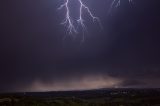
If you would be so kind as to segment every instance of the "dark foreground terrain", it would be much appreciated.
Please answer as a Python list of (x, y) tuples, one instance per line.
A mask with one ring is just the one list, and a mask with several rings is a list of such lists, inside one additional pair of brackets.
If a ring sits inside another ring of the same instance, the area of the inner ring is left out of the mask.
[(58, 92), (32, 92), (14, 93), (1, 93), (0, 96), (0, 106), (160, 106), (160, 89), (102, 89), (98, 90), (78, 91)]

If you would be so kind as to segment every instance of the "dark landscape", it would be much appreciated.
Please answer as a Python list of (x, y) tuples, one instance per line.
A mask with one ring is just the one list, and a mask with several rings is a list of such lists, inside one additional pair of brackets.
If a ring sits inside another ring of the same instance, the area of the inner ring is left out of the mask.
[(32, 92), (14, 93), (1, 93), (0, 96), (0, 106), (160, 106), (160, 89), (156, 88), (158, 89), (101, 89), (95, 90), (75, 91), (71, 91), (43, 92)]
[(0, 106), (160, 106), (160, 10), (160, 0), (0, 0), (0, 85)]

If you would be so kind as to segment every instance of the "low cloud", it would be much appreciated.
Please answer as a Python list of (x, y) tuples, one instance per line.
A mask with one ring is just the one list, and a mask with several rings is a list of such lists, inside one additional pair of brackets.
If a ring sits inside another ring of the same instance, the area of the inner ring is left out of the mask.
[(91, 75), (89, 76), (85, 76), (80, 78), (68, 79), (61, 81), (58, 82), (50, 81), (50, 83), (44, 83), (44, 82), (40, 80), (36, 80), (34, 81), (29, 89), (25, 89), (25, 91), (31, 90), (32, 91), (58, 91), (75, 90), (85, 90), (90, 89), (107, 88), (113, 88), (119, 86), (122, 82), (122, 80), (120, 79), (114, 78), (107, 75), (103, 76), (104, 75)]

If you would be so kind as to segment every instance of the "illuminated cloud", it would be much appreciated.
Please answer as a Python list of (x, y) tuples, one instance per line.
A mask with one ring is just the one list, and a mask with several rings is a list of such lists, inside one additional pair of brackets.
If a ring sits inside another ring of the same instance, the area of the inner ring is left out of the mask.
[(99, 75), (96, 75), (92, 76), (87, 76), (80, 78), (76, 79), (76, 78), (71, 80), (67, 80), (67, 79), (63, 81), (56, 82), (52, 81), (49, 82), (51, 83), (43, 83), (43, 81), (39, 80), (35, 80), (32, 85), (30, 89), (34, 91), (58, 91), (75, 90), (85, 90), (90, 89), (107, 88), (114, 88), (120, 85), (121, 82), (122, 84), (122, 80), (105, 75), (107, 76), (105, 76)]

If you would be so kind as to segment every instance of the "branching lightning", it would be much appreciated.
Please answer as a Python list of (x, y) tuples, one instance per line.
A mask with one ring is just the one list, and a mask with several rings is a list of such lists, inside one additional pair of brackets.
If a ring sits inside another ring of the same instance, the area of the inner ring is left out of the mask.
[(70, 34), (74, 32), (77, 33), (75, 26), (73, 25), (73, 21), (70, 15), (69, 2), (69, 0), (65, 0), (65, 3), (61, 5), (58, 9), (60, 9), (65, 8), (66, 10), (66, 16), (64, 20), (61, 24), (67, 25), (68, 29), (68, 30)]
[(89, 7), (84, 4), (82, 0), (78, 0), (76, 1), (80, 4), (79, 11), (79, 16), (77, 20), (75, 21), (77, 22), (73, 21), (73, 20), (71, 16), (70, 17), (70, 13), (69, 2), (72, 0), (65, 0), (63, 4), (58, 8), (60, 10), (64, 8), (66, 9), (66, 13), (65, 18), (63, 22), (60, 24), (66, 25), (68, 30), (70, 34), (75, 33), (77, 33), (78, 32), (74, 23), (76, 23), (81, 26), (83, 30), (86, 30), (86, 27), (84, 21), (83, 14), (83, 10), (87, 11), (88, 15), (92, 18), (93, 22), (97, 22), (96, 21), (100, 24), (100, 21), (98, 17), (94, 16), (94, 15), (89, 8)]
[[(64, 1), (60, 6), (58, 9), (60, 9), (58, 10), (64, 9), (66, 10), (65, 14), (65, 18), (63, 22), (61, 24), (65, 25), (67, 28), (67, 32), (68, 30), (69, 34), (78, 33), (78, 29), (77, 29), (78, 27), (76, 26), (81, 26), (82, 30), (84, 31), (86, 30), (85, 21), (83, 16), (83, 12), (86, 11), (93, 21), (94, 22), (98, 22), (101, 27), (102, 27), (101, 22), (100, 24), (100, 19), (93, 14), (89, 7), (85, 4), (84, 4), (83, 0), (76, 0), (79, 4), (80, 6), (78, 7), (79, 13), (79, 15), (77, 19), (72, 19), (70, 8), (70, 7), (69, 3), (73, 1), (69, 0), (64, 0)], [(109, 8), (109, 12), (111, 11), (113, 7), (117, 7), (120, 6), (122, 0), (112, 0), (110, 10)], [(129, 2), (132, 2), (132, 0), (129, 0)]]
[[(111, 4), (111, 10), (113, 7), (117, 7), (120, 6), (121, 2), (121, 0), (113, 0)], [(132, 2), (132, 0), (127, 0), (130, 2)]]
[(82, 16), (83, 12), (82, 10), (85, 9), (88, 13), (91, 18), (92, 18), (93, 22), (95, 22), (96, 21), (100, 23), (100, 21), (98, 17), (94, 16), (92, 12), (90, 11), (89, 7), (86, 6), (82, 1), (83, 0), (78, 0), (80, 4), (79, 15), (79, 19), (77, 21), (82, 27), (84, 30), (86, 28), (84, 22), (84, 20)]

